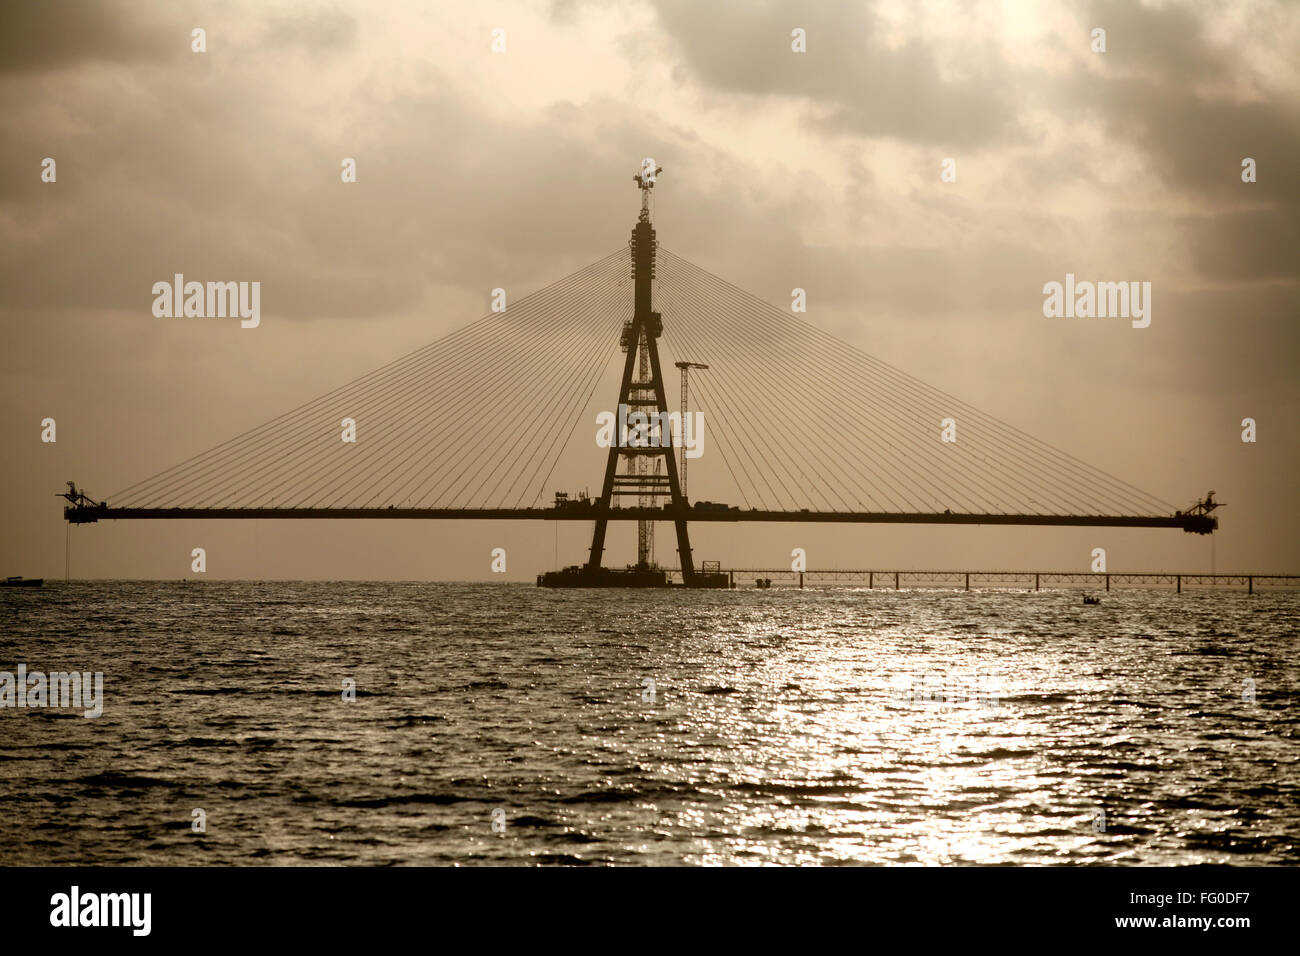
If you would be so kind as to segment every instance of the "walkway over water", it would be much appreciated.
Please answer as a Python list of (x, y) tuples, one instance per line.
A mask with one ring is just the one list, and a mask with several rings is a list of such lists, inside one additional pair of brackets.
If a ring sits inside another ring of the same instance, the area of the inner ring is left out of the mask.
[(907, 570), (831, 569), (796, 572), (789, 569), (738, 568), (726, 569), (736, 588), (753, 588), (757, 579), (768, 580), (772, 587), (857, 587), (893, 589), (911, 588), (962, 589), (1079, 589), (1099, 592), (1123, 589), (1157, 589), (1182, 591), (1186, 589), (1232, 589), (1253, 593), (1257, 590), (1300, 590), (1300, 575), (1239, 573), (1185, 574), (1169, 572), (1124, 572), (1110, 573), (1003, 571), (929, 571)]

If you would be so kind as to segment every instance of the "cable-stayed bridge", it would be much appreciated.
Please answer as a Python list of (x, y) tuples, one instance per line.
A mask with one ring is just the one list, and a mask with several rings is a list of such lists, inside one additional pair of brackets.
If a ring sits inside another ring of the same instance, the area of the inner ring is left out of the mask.
[[(392, 518), (592, 521), (593, 539), (587, 563), (559, 584), (651, 583), (654, 521), (673, 523), (683, 583), (719, 587), (726, 575), (695, 571), (688, 523), (757, 521), (1153, 527), (1209, 534), (1217, 527), (1213, 492), (1186, 512), (896, 369), (658, 246), (648, 207), (657, 168), (635, 176), (643, 200), (629, 246), (449, 335), (99, 502), (69, 484), (66, 520), (237, 518)], [(660, 348), (680, 367), (707, 369), (691, 377), (692, 406), (707, 415), (711, 478), (731, 488), (727, 504), (688, 501), (682, 487), (675, 447), (691, 437), (668, 404)], [(618, 416), (597, 496), (553, 493), (565, 458), (591, 452), (588, 410), (621, 350), (623, 367), (616, 402), (602, 409)], [(619, 580), (601, 567), (608, 521), (638, 521), (638, 577)], [(960, 424), (960, 441), (940, 441), (940, 423), (949, 417)], [(355, 441), (343, 438), (345, 419), (354, 427)]]

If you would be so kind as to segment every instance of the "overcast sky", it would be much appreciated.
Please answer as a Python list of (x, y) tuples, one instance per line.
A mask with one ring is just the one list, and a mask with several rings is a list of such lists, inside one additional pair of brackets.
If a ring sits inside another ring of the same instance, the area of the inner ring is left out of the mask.
[[(1181, 508), (1212, 488), (1225, 503), (1212, 557), (1219, 570), (1300, 571), (1300, 506), (1297, 502), (1300, 218), (1300, 4), (1275, 2), (1091, 3), (577, 2), (544, 3), (6, 3), (0, 11), (0, 301), (4, 463), (0, 476), (0, 574), (61, 576), (65, 535), (57, 493), (68, 478), (105, 497), (485, 314), (495, 286), (522, 296), (621, 247), (637, 215), (631, 176), (646, 155), (664, 165), (654, 210), (660, 241), (674, 252), (785, 309), (794, 286), (808, 290), (807, 321)], [(193, 546), (207, 547), (210, 578), (488, 578), (489, 550), (507, 546), (511, 580), (584, 557), (587, 526), (263, 521), (252, 522), (108, 522), (73, 529), (73, 576), (186, 578)], [(1212, 541), (1175, 530), (696, 526), (696, 557), (736, 565), (788, 566), (791, 547), (805, 547), (810, 567), (1087, 569), (1091, 548), (1107, 547), (1111, 570), (1210, 570)], [(152, 285), (179, 272), (191, 278), (262, 282), (262, 325), (154, 317)], [(1084, 279), (1152, 282), (1152, 321), (1043, 317), (1044, 282)], [(612, 564), (634, 558), (631, 526), (612, 532)], [(720, 463), (705, 454), (690, 475), (721, 489)], [(357, 183), (340, 182), (341, 158), (357, 159)], [(1256, 160), (1258, 182), (1242, 183), (1242, 158)], [(43, 158), (57, 160), (57, 182), (41, 181)], [(45, 417), (57, 420), (57, 442), (40, 441)], [(1245, 417), (1257, 421), (1258, 442), (1240, 440)], [(807, 53), (791, 52), (793, 29), (806, 30)], [(956, 182), (940, 181), (942, 159), (955, 159)], [(193, 28), (206, 30), (206, 53), (191, 51)], [(1092, 51), (1093, 28), (1106, 29), (1106, 52)], [(505, 30), (505, 52), (491, 50), (493, 28)]]

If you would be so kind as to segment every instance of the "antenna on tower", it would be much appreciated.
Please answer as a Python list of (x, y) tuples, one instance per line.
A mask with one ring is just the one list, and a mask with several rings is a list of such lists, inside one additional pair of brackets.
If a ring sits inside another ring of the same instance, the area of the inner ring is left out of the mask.
[(650, 192), (654, 187), (657, 175), (663, 171), (662, 166), (657, 166), (652, 158), (647, 157), (643, 160), (641, 169), (633, 178), (642, 192), (642, 205), (638, 221), (649, 222), (649, 200)]

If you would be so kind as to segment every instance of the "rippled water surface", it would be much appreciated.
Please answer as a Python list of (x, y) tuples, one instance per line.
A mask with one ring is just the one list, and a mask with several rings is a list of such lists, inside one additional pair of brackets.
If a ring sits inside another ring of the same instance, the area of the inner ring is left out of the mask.
[[(55, 584), (39, 590), (0, 589), (0, 671), (103, 671), (104, 715), (86, 720), (78, 710), (0, 708), (0, 864), (269, 864), (1250, 863), (1300, 862), (1299, 594), (1111, 592), (1100, 607), (1082, 607), (1078, 592), (833, 590), (714, 592), (557, 592), (522, 586), (353, 583), (135, 583)], [(192, 832), (192, 809), (205, 810), (207, 833)], [(356, 701), (343, 701), (344, 679), (356, 680)]]

